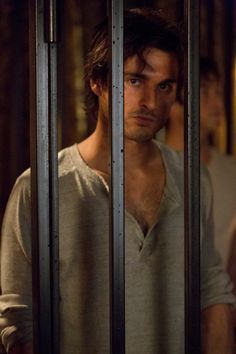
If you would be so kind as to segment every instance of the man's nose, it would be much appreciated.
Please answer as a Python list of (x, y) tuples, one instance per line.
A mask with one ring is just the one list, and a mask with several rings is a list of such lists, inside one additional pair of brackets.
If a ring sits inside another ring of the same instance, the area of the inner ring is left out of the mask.
[(143, 107), (148, 108), (146, 109), (152, 110), (156, 109), (157, 105), (157, 94), (156, 90), (147, 89), (145, 90), (144, 90), (140, 99), (140, 102), (142, 106)]

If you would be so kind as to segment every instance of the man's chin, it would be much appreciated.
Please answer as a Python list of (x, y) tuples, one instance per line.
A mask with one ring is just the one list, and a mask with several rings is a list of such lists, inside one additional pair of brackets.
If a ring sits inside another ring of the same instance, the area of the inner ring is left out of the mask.
[(155, 137), (155, 133), (147, 133), (141, 132), (143, 133), (125, 133), (125, 138), (129, 140), (132, 140), (138, 143), (144, 143), (150, 141)]

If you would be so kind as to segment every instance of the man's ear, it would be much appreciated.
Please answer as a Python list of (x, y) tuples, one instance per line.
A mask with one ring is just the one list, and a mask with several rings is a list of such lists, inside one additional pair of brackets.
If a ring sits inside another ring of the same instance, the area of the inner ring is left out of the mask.
[(98, 96), (101, 96), (102, 92), (102, 84), (98, 81), (93, 81), (91, 78), (90, 83), (90, 87), (94, 94)]

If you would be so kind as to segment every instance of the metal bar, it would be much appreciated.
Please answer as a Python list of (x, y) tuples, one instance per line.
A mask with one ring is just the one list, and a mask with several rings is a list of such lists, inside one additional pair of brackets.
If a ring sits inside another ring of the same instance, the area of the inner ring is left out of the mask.
[(49, 74), (50, 78), (49, 82), (50, 84), (49, 95), (49, 134), (50, 132), (49, 141), (49, 168), (50, 200), (50, 236), (51, 251), (50, 254), (51, 259), (50, 268), (50, 276), (52, 284), (52, 321), (53, 337), (52, 341), (54, 354), (60, 354), (59, 339), (60, 320), (59, 315), (59, 242), (59, 197), (58, 174), (58, 149), (57, 138), (58, 134), (57, 129), (57, 47), (55, 43), (50, 43), (49, 48)]
[(55, 0), (44, 0), (45, 8), (45, 41), (51, 43), (55, 43), (57, 40), (57, 22), (56, 9), (57, 1)]
[(51, 354), (51, 309), (50, 298), (51, 300), (50, 272), (49, 259), (50, 261), (49, 246), (49, 182), (48, 139), (48, 46), (44, 41), (44, 32), (43, 3), (40, 1), (29, 1), (32, 8), (30, 15), (31, 42), (32, 47), (30, 59), (30, 67), (34, 67), (34, 72), (32, 72), (30, 85), (31, 87), (31, 109), (30, 113), (31, 123), (31, 165), (32, 183), (31, 187), (32, 201), (32, 259), (33, 303), (34, 335), (34, 354), (42, 353), (43, 347), (49, 348), (47, 352)]
[(200, 321), (200, 170), (199, 122), (199, 0), (185, 0), (185, 19), (187, 39), (187, 70), (185, 70), (185, 98), (186, 102), (185, 137), (185, 225), (185, 354), (199, 354), (201, 351)]
[(31, 135), (31, 188), (32, 210), (32, 283), (33, 305), (34, 335), (34, 354), (57, 354), (53, 344), (58, 341), (58, 275), (58, 210), (56, 206), (58, 199), (56, 142), (56, 47), (45, 42), (45, 2), (41, 0), (29, 0), (30, 38), (30, 90), (31, 94), (30, 101)]
[(119, 0), (111, 0), (109, 3), (109, 14), (110, 54), (110, 63), (111, 73), (109, 83), (109, 103), (111, 122), (110, 131), (111, 157), (111, 172), (110, 195), (110, 219), (111, 224), (110, 231), (110, 243), (111, 247), (110, 254), (110, 282), (111, 286), (110, 293), (110, 315), (111, 321), (110, 323), (111, 354), (125, 354), (125, 260), (124, 237), (124, 149), (123, 126), (123, 1)]
[(227, 127), (226, 136), (226, 152), (230, 155), (233, 151), (233, 144), (234, 138), (233, 134), (234, 130), (233, 111), (232, 105), (234, 98), (232, 97), (233, 87), (233, 71), (234, 53), (233, 42), (234, 38), (233, 29), (233, 0), (229, 0), (224, 2), (225, 16), (225, 26), (224, 37), (228, 39), (225, 42), (225, 78), (226, 86), (224, 98), (225, 98), (225, 106)]
[(33, 329), (34, 354), (38, 354), (39, 340), (38, 334), (39, 332), (39, 267), (38, 259), (39, 255), (38, 238), (38, 213), (37, 190), (37, 147), (35, 143), (37, 140), (37, 101), (36, 103), (37, 92), (35, 83), (36, 81), (36, 1), (29, 1), (29, 55), (30, 81), (29, 85), (30, 97), (30, 153), (31, 175), (31, 220), (32, 250), (32, 285)]

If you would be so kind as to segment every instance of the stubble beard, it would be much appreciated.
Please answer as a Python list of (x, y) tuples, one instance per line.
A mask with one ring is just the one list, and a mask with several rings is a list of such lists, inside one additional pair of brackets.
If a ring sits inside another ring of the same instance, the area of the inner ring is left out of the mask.
[(165, 121), (163, 120), (161, 120), (157, 126), (148, 129), (148, 128), (144, 126), (134, 127), (128, 125), (123, 128), (125, 128), (124, 133), (126, 139), (132, 140), (137, 142), (138, 143), (144, 143), (153, 140), (160, 129), (162, 129), (165, 125)]
[(142, 131), (140, 128), (140, 131), (136, 131), (131, 132), (129, 131), (125, 131), (125, 138), (129, 140), (132, 140), (138, 143), (144, 143), (153, 140), (153, 138), (155, 138), (156, 133), (154, 132)]

